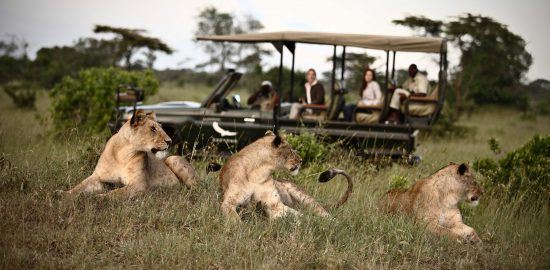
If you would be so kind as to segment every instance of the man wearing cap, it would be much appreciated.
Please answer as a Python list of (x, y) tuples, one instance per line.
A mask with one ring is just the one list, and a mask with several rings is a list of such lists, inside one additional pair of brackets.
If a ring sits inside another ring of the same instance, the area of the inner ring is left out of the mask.
[(251, 106), (251, 109), (259, 109), (265, 111), (271, 110), (274, 108), (276, 97), (276, 91), (274, 90), (270, 81), (263, 81), (259, 90), (258, 90), (249, 97), (246, 103)]
[(414, 96), (426, 96), (428, 90), (429, 82), (427, 78), (424, 74), (418, 72), (418, 68), (415, 64), (411, 64), (408, 69), (409, 78), (403, 83), (401, 88), (397, 88), (394, 92), (389, 105), (390, 109), (389, 114), (387, 118), (387, 122), (392, 123), (396, 123), (400, 122), (401, 115), (400, 114), (400, 109), (402, 102), (411, 95)]

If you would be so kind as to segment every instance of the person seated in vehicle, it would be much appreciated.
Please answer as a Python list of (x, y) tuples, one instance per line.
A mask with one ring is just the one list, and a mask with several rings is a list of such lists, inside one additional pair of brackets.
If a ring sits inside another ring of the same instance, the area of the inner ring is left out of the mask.
[(303, 111), (304, 104), (311, 105), (325, 105), (325, 91), (323, 85), (317, 81), (316, 72), (312, 67), (306, 73), (306, 81), (304, 89), (305, 91), (305, 96), (300, 98), (298, 103), (292, 103), (289, 118), (292, 119), (299, 119), (302, 113), (311, 114), (314, 112), (307, 110)]
[(274, 107), (277, 94), (275, 90), (274, 90), (270, 81), (263, 81), (261, 84), (260, 89), (258, 90), (249, 97), (246, 103), (251, 106), (251, 109), (266, 111), (272, 110)]
[(388, 123), (399, 123), (401, 118), (401, 114), (400, 109), (403, 101), (410, 96), (415, 96), (424, 97), (427, 95), (429, 84), (427, 77), (423, 74), (419, 73), (416, 64), (411, 64), (408, 69), (409, 78), (403, 83), (401, 88), (395, 89), (392, 97), (390, 101), (389, 109), (389, 113), (387, 119), (386, 119)]
[(364, 74), (361, 87), (359, 91), (359, 95), (361, 99), (355, 104), (349, 104), (345, 106), (343, 110), (344, 116), (345, 121), (353, 121), (353, 115), (354, 111), (357, 106), (382, 106), (382, 102), (383, 96), (379, 85), (376, 80), (376, 75), (374, 69), (366, 68)]

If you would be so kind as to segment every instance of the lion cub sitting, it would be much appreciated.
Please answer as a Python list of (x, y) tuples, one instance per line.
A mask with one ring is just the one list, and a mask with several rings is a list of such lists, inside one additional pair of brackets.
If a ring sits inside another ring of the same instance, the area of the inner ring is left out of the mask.
[(464, 224), (462, 218), (458, 205), (460, 201), (466, 202), (473, 206), (477, 205), (482, 194), (483, 190), (475, 180), (472, 173), (466, 164), (456, 164), (453, 163), (441, 169), (432, 175), (416, 182), (408, 189), (398, 189), (389, 191), (382, 199), (379, 205), (380, 208), (388, 212), (402, 212), (413, 215), (418, 219), (426, 222), (428, 229), (437, 235), (446, 235), (456, 239), (477, 242), (481, 241), (474, 229)]
[[(223, 194), (221, 209), (224, 215), (235, 220), (241, 220), (236, 208), (252, 200), (261, 203), (269, 218), (274, 219), (289, 214), (299, 214), (293, 207), (302, 204), (312, 208), (317, 215), (328, 216), (327, 210), (293, 182), (276, 180), (271, 176), (276, 169), (288, 169), (294, 176), (298, 173), (301, 163), (301, 159), (288, 143), (279, 136), (268, 130), (265, 136), (250, 144), (234, 155), (230, 157), (223, 167), (220, 174), (220, 183)], [(341, 174), (345, 176), (348, 182), (348, 189), (335, 206), (336, 208), (346, 202), (352, 190), (351, 177), (341, 170), (333, 169), (323, 173), (319, 179), (322, 183), (328, 181), (337, 174)]]
[(156, 157), (168, 148), (171, 140), (156, 120), (154, 113), (145, 114), (143, 110), (137, 110), (129, 121), (124, 124), (118, 132), (109, 139), (91, 176), (87, 178), (67, 192), (57, 191), (62, 194), (73, 195), (81, 193), (101, 193), (106, 191), (104, 183), (123, 184), (125, 186), (101, 195), (117, 196), (125, 198), (130, 198), (142, 193), (151, 188), (163, 186), (171, 186), (182, 183), (189, 188), (193, 187), (198, 181), (197, 174), (191, 165), (181, 156), (173, 156), (163, 159)]

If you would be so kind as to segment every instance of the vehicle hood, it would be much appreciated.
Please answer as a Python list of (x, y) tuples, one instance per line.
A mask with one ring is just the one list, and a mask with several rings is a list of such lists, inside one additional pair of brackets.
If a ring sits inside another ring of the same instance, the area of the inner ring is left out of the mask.
[[(151, 111), (167, 109), (191, 108), (198, 108), (200, 107), (200, 103), (192, 101), (168, 101), (170, 102), (165, 102), (154, 104), (144, 105), (139, 103), (136, 107), (136, 109), (141, 109), (147, 111)], [(133, 110), (133, 106), (124, 106), (119, 108), (121, 110), (125, 112), (126, 113), (132, 112)]]

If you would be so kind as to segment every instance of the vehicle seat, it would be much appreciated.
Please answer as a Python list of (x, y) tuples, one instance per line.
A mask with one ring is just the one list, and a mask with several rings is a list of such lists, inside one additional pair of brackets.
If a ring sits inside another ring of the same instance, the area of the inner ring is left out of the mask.
[(385, 103), (383, 98), (379, 105), (375, 106), (369, 106), (361, 105), (356, 107), (353, 113), (354, 116), (353, 119), (356, 123), (369, 124), (374, 123), (378, 123), (382, 114), (383, 108)]
[(329, 120), (333, 121), (338, 119), (339, 116), (342, 111), (345, 104), (345, 99), (344, 95), (348, 92), (346, 89), (341, 87), (339, 83), (336, 83), (336, 85), (332, 99), (329, 101), (328, 105), (313, 105), (315, 104), (304, 105), (303, 110), (310, 110), (314, 112), (310, 114), (302, 113), (301, 115), (301, 119), (322, 121)]
[(435, 112), (438, 99), (438, 84), (432, 90), (429, 95), (425, 96), (426, 97), (411, 96), (402, 104), (401, 108), (402, 112), (406, 115), (418, 117), (430, 116)]

